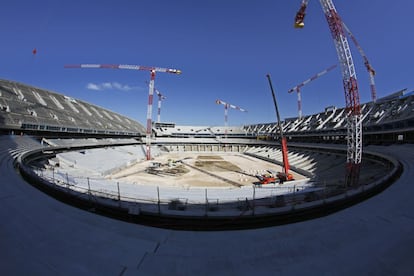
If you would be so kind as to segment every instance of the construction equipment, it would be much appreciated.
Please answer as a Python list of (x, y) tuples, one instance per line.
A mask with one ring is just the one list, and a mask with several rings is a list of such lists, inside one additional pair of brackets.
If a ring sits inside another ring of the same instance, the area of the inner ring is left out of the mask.
[[(346, 103), (347, 119), (346, 117), (347, 127), (347, 161), (345, 182), (347, 186), (354, 186), (358, 185), (361, 161), (362, 161), (362, 121), (360, 99), (356, 74), (352, 57), (348, 42), (345, 34), (342, 20), (337, 12), (332, 0), (319, 0), (327, 21), (336, 49), (341, 69)], [(295, 17), (295, 27), (303, 28), (305, 12), (309, 0), (303, 0), (300, 8)]]
[(113, 69), (117, 69), (138, 70), (150, 71), (149, 93), (148, 97), (147, 114), (146, 139), (146, 159), (151, 161), (151, 155), (150, 151), (152, 130), (152, 111), (154, 88), (154, 84), (156, 72), (162, 72), (174, 74), (181, 74), (181, 70), (156, 67), (136, 65), (118, 64), (78, 64), (74, 65), (65, 65), (64, 68), (85, 68), (89, 69), (94, 68)]
[(162, 101), (166, 99), (166, 97), (162, 94), (158, 91), (160, 90), (155, 89), (155, 91), (158, 97), (157, 114), (157, 122), (160, 123), (161, 117), (161, 105)]
[(216, 102), (216, 104), (220, 104), (224, 105), (224, 115), (225, 133), (227, 137), (228, 118), (228, 108), (230, 108), (238, 110), (243, 112), (247, 112), (248, 111), (244, 109), (234, 105), (230, 104), (227, 103), (218, 99), (214, 102)]
[(280, 184), (280, 179), (278, 179), (278, 177), (272, 174), (268, 173), (260, 175), (256, 175), (257, 179), (258, 178), (261, 185), (271, 184), (279, 182)]
[[(160, 121), (161, 115), (161, 105), (162, 101), (166, 99), (166, 98), (158, 89), (154, 87), (154, 91), (155, 91), (158, 97), (157, 112), (157, 123), (158, 123), (162, 122)], [(148, 84), (150, 83), (146, 82), (148, 86), (150, 85)]]
[[(257, 174), (256, 176), (259, 180), (261, 185), (265, 184), (269, 184), (278, 183), (283, 184), (283, 182), (287, 180), (285, 177), (282, 177), (282, 172), (278, 172), (270, 169), (269, 168), (265, 174)], [(289, 180), (293, 180), (293, 178)]]
[(354, 43), (363, 59), (364, 60), (364, 64), (366, 68), (369, 75), (370, 83), (371, 98), (373, 102), (376, 102), (377, 95), (376, 94), (376, 90), (375, 81), (374, 77), (376, 73), (372, 66), (371, 65), (365, 53), (353, 34), (344, 22), (342, 22), (343, 26)]
[[(282, 184), (285, 180), (286, 181), (294, 180), (293, 176), (289, 171), (290, 168), (288, 158), (288, 154), (287, 143), (286, 138), (283, 133), (283, 128), (282, 128), (280, 116), (277, 104), (276, 98), (271, 80), (270, 74), (267, 74), (267, 76), (272, 95), (274, 105), (276, 113), (277, 119), (277, 126), (278, 128), (281, 141), (282, 158), (283, 162), (283, 172), (278, 172), (276, 176)], [(266, 181), (272, 180), (270, 179), (264, 175), (263, 174), (264, 179), (264, 183)]]
[(307, 7), (308, 1), (309, 0), (303, 0), (301, 4), (301, 6), (298, 12), (296, 13), (294, 27), (297, 28), (303, 28), (304, 26), (304, 18), (306, 14), (305, 12)]
[(300, 120), (302, 117), (302, 108), (301, 93), (300, 89), (305, 85), (310, 82), (318, 78), (337, 67), (336, 63), (335, 65), (333, 65), (323, 71), (322, 71), (308, 79), (294, 87), (289, 90), (288, 89), (288, 93), (291, 93), (295, 91), (297, 92), (298, 104), (298, 116)]

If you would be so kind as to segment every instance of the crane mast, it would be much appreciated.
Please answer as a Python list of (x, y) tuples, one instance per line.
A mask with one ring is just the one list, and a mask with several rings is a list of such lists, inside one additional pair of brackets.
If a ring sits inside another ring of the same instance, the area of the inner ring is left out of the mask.
[[(327, 21), (331, 34), (333, 38), (341, 69), (344, 89), (347, 115), (346, 121), (347, 125), (347, 164), (346, 177), (345, 181), (347, 186), (357, 186), (359, 178), (360, 166), (362, 159), (362, 120), (359, 93), (355, 69), (350, 49), (344, 30), (342, 20), (337, 12), (332, 0), (319, 0)], [(295, 20), (295, 26), (300, 28), (304, 27), (304, 18), (306, 7), (309, 1), (303, 0), (300, 9), (296, 15)]]
[(243, 112), (247, 112), (248, 111), (244, 109), (234, 105), (230, 104), (227, 103), (221, 100), (217, 99), (215, 102), (217, 103), (215, 104), (220, 104), (224, 105), (224, 118), (225, 128), (225, 132), (227, 135), (228, 119), (228, 109), (230, 108), (238, 110)]
[[(166, 99), (166, 98), (158, 89), (154, 87), (154, 91), (155, 91), (158, 97), (157, 112), (157, 122), (160, 123), (161, 121), (161, 109), (162, 101)], [(146, 80), (146, 83), (149, 87), (149, 84)]]
[(305, 85), (310, 82), (322, 76), (328, 72), (334, 69), (338, 65), (333, 65), (323, 71), (322, 71), (308, 79), (294, 87), (289, 90), (288, 89), (288, 93), (297, 92), (298, 106), (298, 116), (300, 120), (302, 117), (302, 108), (301, 91), (300, 89)]
[(116, 69), (139, 70), (150, 71), (149, 93), (148, 98), (147, 112), (146, 135), (146, 159), (151, 161), (151, 154), (150, 149), (151, 145), (152, 125), (152, 111), (154, 88), (154, 84), (155, 80), (156, 72), (162, 72), (174, 74), (181, 74), (181, 70), (175, 69), (156, 67), (136, 65), (122, 64), (77, 64), (73, 65), (65, 65), (64, 68), (91, 68)]
[(375, 81), (374, 77), (376, 72), (375, 71), (371, 65), (365, 53), (353, 34), (344, 22), (342, 22), (345, 29), (353, 42), (357, 48), (364, 61), (364, 64), (366, 68), (369, 75), (370, 83), (371, 98), (373, 102), (376, 102), (377, 95), (376, 94), (376, 90)]
[(151, 146), (152, 126), (152, 113), (153, 101), (154, 85), (156, 73), (155, 70), (150, 70), (150, 76), (149, 91), (148, 100), (147, 111), (146, 138), (146, 160), (151, 160)]
[(156, 94), (157, 92), (158, 100), (158, 104), (157, 108), (158, 106), (157, 115), (157, 122), (160, 123), (161, 119), (161, 108), (162, 100), (166, 99), (167, 98), (156, 89), (155, 90)]

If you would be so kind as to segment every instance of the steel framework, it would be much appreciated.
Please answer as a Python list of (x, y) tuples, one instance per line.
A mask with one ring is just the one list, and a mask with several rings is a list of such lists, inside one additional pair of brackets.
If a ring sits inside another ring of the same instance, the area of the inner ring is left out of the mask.
[[(319, 0), (327, 21), (331, 34), (333, 38), (341, 69), (344, 89), (347, 114), (347, 156), (346, 177), (345, 181), (347, 186), (354, 186), (358, 185), (361, 161), (362, 161), (362, 120), (359, 93), (355, 69), (348, 41), (345, 34), (342, 20), (337, 12), (332, 0)], [(295, 20), (295, 27), (300, 28), (304, 27), (305, 10), (309, 0), (303, 0), (300, 9), (296, 15)]]
[(357, 48), (364, 61), (364, 64), (366, 68), (369, 75), (370, 83), (371, 98), (373, 102), (376, 102), (377, 97), (376, 92), (375, 79), (374, 77), (376, 73), (372, 66), (371, 65), (365, 53), (353, 34), (344, 22), (342, 22), (343, 25), (348, 34), (353, 42)]

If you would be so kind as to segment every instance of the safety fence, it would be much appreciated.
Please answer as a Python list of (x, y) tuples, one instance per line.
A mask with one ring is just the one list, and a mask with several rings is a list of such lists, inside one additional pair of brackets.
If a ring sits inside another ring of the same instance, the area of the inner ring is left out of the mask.
[(183, 216), (239, 216), (285, 212), (305, 204), (309, 205), (316, 201), (328, 199), (338, 195), (343, 196), (349, 188), (343, 186), (333, 185), (328, 186), (323, 183), (313, 183), (302, 181), (282, 184), (273, 184), (245, 186), (241, 188), (225, 189), (203, 188), (187, 189), (157, 185), (142, 185), (118, 182), (101, 178), (75, 176), (53, 169), (41, 169), (32, 167), (22, 166), (22, 170), (33, 178), (37, 178), (44, 185), (51, 187), (72, 197), (76, 197), (94, 204), (101, 204), (128, 209), (131, 214), (139, 214), (143, 212), (161, 215), (166, 214), (173, 214)]

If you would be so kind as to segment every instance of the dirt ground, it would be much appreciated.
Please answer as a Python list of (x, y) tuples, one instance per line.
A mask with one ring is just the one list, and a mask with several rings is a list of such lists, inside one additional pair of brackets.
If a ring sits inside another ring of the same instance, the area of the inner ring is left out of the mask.
[[(217, 187), (229, 188), (233, 187), (250, 186), (258, 181), (256, 174), (263, 174), (270, 170), (277, 172), (283, 170), (280, 166), (251, 157), (236, 153), (228, 154), (200, 153), (170, 153), (161, 156), (155, 157), (154, 160), (141, 162), (108, 176), (108, 178), (130, 183), (183, 187)], [(303, 176), (293, 173), (295, 179), (305, 179)]]

